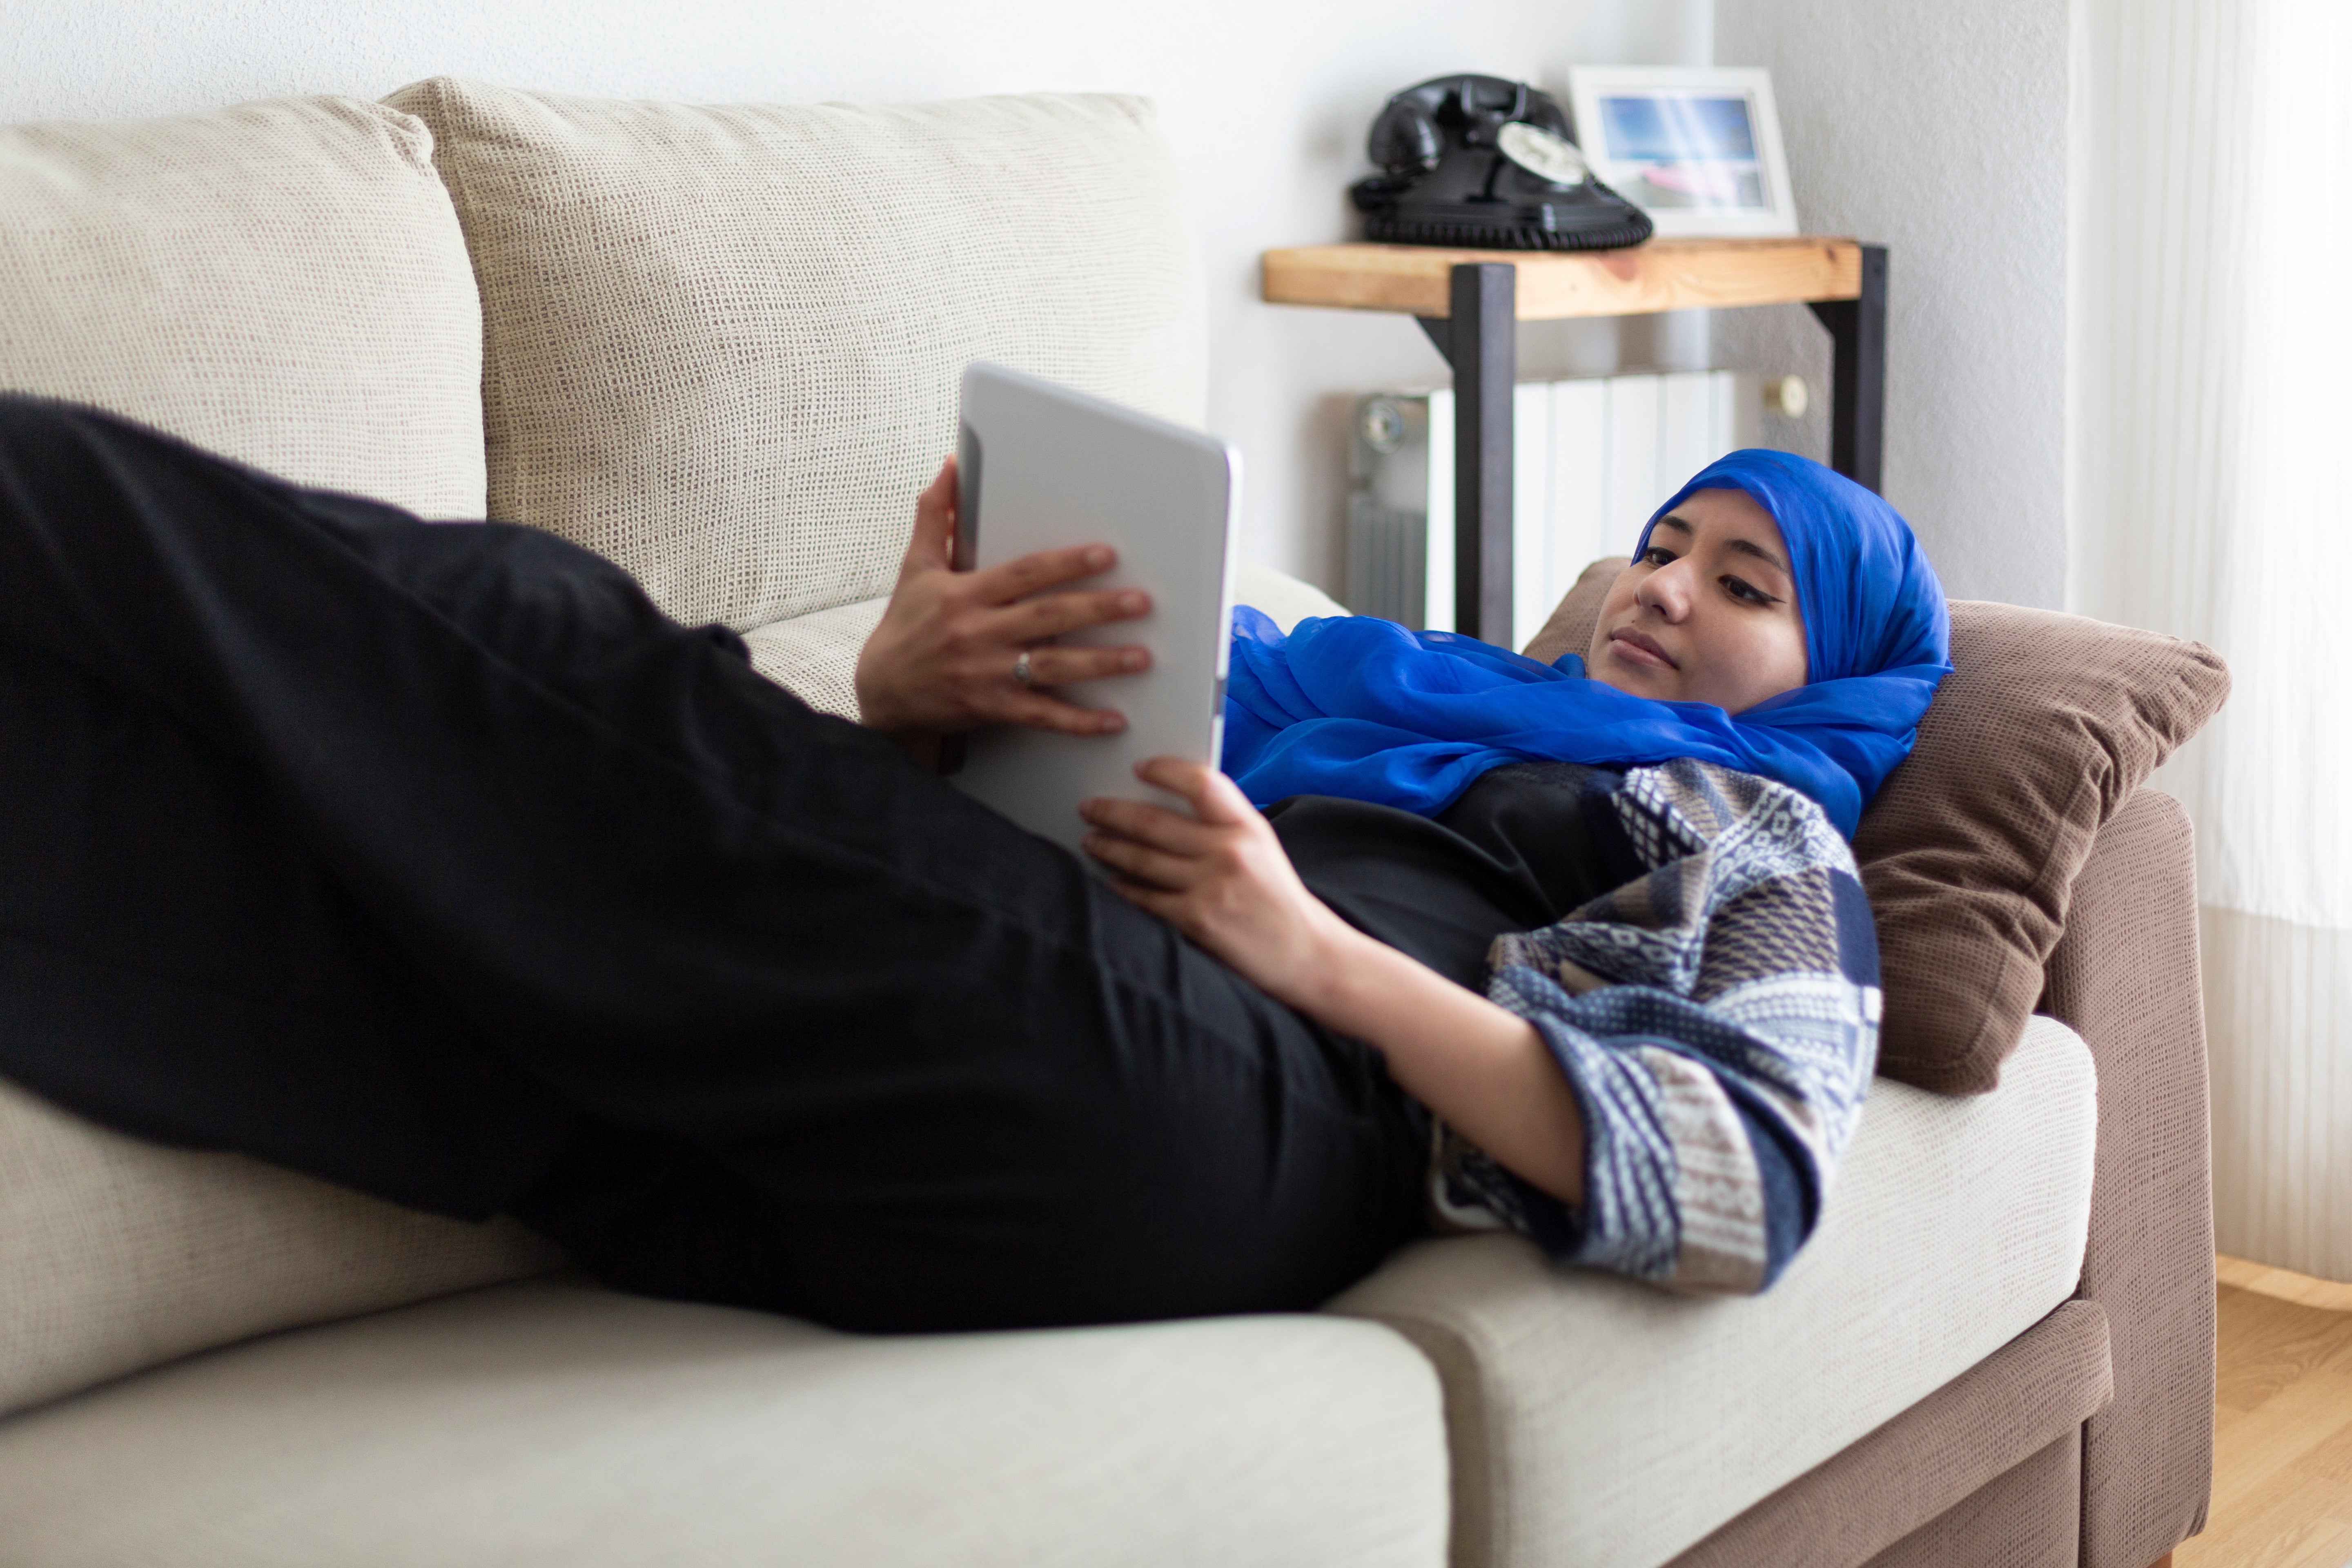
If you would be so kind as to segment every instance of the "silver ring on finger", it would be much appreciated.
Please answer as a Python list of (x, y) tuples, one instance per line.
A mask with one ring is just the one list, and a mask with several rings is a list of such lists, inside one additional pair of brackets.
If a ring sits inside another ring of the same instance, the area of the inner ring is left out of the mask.
[(1035, 676), (1032, 662), (1031, 650), (1025, 647), (1019, 650), (1013, 669), (1013, 677), (1016, 682), (1024, 688), (1034, 687)]

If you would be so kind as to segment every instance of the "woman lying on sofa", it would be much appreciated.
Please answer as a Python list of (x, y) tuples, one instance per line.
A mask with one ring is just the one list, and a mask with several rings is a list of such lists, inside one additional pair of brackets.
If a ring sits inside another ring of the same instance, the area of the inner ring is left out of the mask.
[(1115, 728), (1050, 689), (1132, 668), (1128, 651), (1036, 645), (1149, 606), (1077, 586), (1107, 563), (1085, 551), (950, 574), (951, 475), (926, 492), (897, 590), (857, 670), (865, 727), (817, 714), (751, 670), (731, 632), (677, 626), (604, 560), (527, 527), (427, 525), (383, 504), (297, 488), (92, 410), (0, 398), (0, 1073), (95, 1119), (168, 1142), (237, 1150), (438, 1213), (517, 1215), (612, 1284), (886, 1331), (1034, 1325), (1312, 1306), (1440, 1219), (1523, 1229), (1557, 1256), (1690, 1289), (1760, 1289), (1811, 1229), (1875, 1057), (1875, 943), (1843, 835), (1904, 751), (1946, 661), (1943, 598), (1901, 519), (1869, 494), (1799, 458), (1745, 453), (1706, 470), (1655, 519), (1604, 608), (1585, 679), (1468, 642), (1357, 619), (1306, 623), (1286, 638), (1250, 614), (1237, 635), (1226, 775), (1165, 759), (1146, 773), (1192, 813), (1104, 801), (1088, 807), (1108, 881), (948, 787), (908, 755), (978, 721)]

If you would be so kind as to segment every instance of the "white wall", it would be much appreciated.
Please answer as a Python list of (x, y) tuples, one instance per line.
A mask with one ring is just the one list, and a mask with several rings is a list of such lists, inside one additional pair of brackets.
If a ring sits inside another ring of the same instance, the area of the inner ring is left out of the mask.
[[(1890, 310), (1885, 493), (1915, 524), (1952, 595), (2057, 607), (2064, 602), (2068, 0), (1717, 0), (1715, 59), (1771, 68), (1801, 221), (1808, 231), (1847, 234), (1890, 246)], [(1717, 362), (1775, 374), (1796, 369), (1819, 389), (1828, 383), (1827, 339), (1801, 306), (1715, 313)], [(1766, 438), (1826, 459), (1826, 429), (1817, 411), (1800, 427), (1771, 419)]]
[[(1389, 90), (1443, 71), (1475, 68), (1561, 87), (1570, 60), (1706, 61), (1773, 68), (1801, 219), (1811, 231), (1853, 233), (1893, 247), (1886, 492), (1915, 521), (1955, 594), (2055, 605), (2063, 600), (2066, 0), (1225, 0), (1124, 8), (1076, 0), (898, 0), (874, 5), (762, 5), (754, 0), (412, 0), (324, 7), (297, 0), (228, 0), (162, 5), (133, 0), (0, 0), (0, 120), (163, 113), (277, 93), (334, 90), (376, 95), (426, 74), (458, 73), (546, 89), (712, 100), (908, 100), (1039, 89), (1139, 91), (1153, 95), (1192, 192), (1211, 280), (1212, 426), (1244, 448), (1250, 472), (1244, 545), (1249, 557), (1337, 586), (1345, 409), (1356, 391), (1443, 379), (1444, 365), (1409, 319), (1270, 307), (1257, 301), (1257, 255), (1268, 246), (1343, 238), (1349, 231), (1342, 187), (1360, 172), (1363, 130)], [(1551, 323), (1521, 329), (1521, 364), (1530, 374), (1705, 362), (1709, 325), (1696, 316), (1632, 323)], [(1715, 362), (1827, 383), (1826, 338), (1800, 306), (1714, 315)], [(1767, 438), (1826, 457), (1819, 414), (1799, 426), (1774, 420)]]
[[(1437, 382), (1444, 365), (1408, 318), (1270, 308), (1257, 300), (1258, 255), (1266, 247), (1346, 237), (1345, 184), (1361, 173), (1363, 132), (1389, 91), (1445, 70), (1480, 69), (1560, 87), (1570, 59), (1703, 60), (1713, 0), (1282, 0), (1117, 6), (1080, 0), (885, 0), (882, 4), (763, 5), (752, 0), (411, 0), (324, 6), (300, 0), (225, 0), (163, 5), (131, 0), (0, 0), (0, 121), (161, 114), (269, 95), (327, 90), (378, 96), (406, 81), (445, 72), (556, 91), (707, 100), (919, 100), (1033, 89), (1139, 91), (1153, 96), (1189, 183), (1205, 250), (1211, 296), (1213, 428), (1243, 447), (1249, 476), (1244, 540), (1249, 557), (1337, 586), (1346, 395), (1401, 382)], [(1613, 360), (1615, 335), (1590, 329), (1528, 328), (1526, 357), (1531, 368)], [(1637, 333), (1635, 357), (1657, 355)]]

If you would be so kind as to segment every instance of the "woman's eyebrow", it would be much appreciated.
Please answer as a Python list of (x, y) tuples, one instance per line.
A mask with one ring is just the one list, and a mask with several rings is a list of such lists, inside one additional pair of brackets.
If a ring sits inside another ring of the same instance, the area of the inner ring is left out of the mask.
[(1790, 571), (1785, 563), (1760, 546), (1746, 539), (1736, 538), (1727, 542), (1726, 548), (1755, 556), (1787, 574)]

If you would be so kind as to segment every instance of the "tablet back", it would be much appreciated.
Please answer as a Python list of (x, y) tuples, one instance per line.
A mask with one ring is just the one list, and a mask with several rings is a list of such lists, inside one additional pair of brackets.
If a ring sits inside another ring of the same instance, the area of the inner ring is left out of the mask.
[(1148, 672), (1055, 689), (1055, 694), (1084, 706), (1116, 708), (1129, 725), (1114, 736), (1066, 736), (1022, 727), (997, 726), (972, 733), (952, 783), (1025, 828), (1075, 849), (1085, 827), (1076, 811), (1083, 798), (1108, 795), (1175, 803), (1134, 777), (1134, 763), (1155, 755), (1176, 755), (1215, 764), (1219, 758), (1232, 597), (1232, 547), (1240, 478), (1238, 453), (1208, 437), (993, 364), (974, 363), (962, 377), (958, 565), (988, 567), (1041, 550), (1101, 542), (1118, 552), (1116, 568), (1076, 587), (1141, 587), (1153, 596), (1149, 616), (1074, 633), (1059, 640), (1076, 645), (1144, 645), (1153, 657)]

